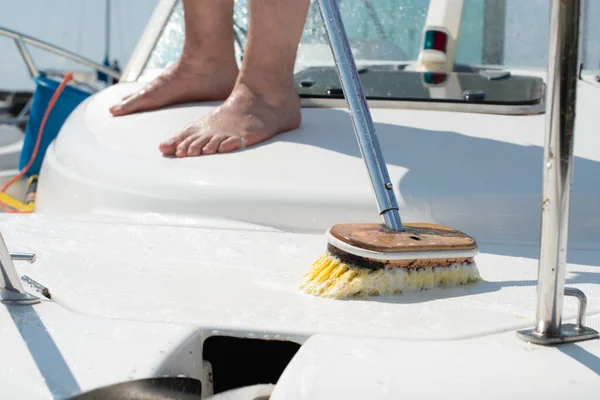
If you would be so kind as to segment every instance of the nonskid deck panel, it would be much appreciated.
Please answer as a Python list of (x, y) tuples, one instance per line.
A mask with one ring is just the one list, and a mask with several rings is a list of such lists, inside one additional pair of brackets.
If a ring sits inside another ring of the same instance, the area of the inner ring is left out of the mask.
[[(325, 250), (326, 243), (322, 235), (317, 235), (99, 223), (61, 222), (58, 218), (38, 216), (4, 216), (3, 233), (11, 251), (35, 251), (39, 259), (35, 265), (18, 265), (19, 272), (29, 276), (50, 289), (55, 301), (68, 309), (86, 315), (190, 325), (220, 330), (294, 337), (296, 341), (317, 333), (395, 338), (410, 340), (445, 340), (479, 336), (532, 326), (535, 316), (537, 269), (537, 248), (487, 245), (480, 243), (480, 254), (475, 257), (483, 282), (462, 287), (439, 289), (388, 297), (338, 301), (301, 294), (297, 287), (303, 275)], [(600, 286), (597, 279), (599, 248), (585, 250), (570, 249), (566, 284), (584, 290), (589, 299), (588, 316), (600, 312)], [(566, 301), (565, 318), (576, 316), (576, 304)]]

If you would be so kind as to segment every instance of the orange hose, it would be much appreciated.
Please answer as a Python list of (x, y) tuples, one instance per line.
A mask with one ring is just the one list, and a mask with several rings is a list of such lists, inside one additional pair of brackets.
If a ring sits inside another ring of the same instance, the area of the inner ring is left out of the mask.
[[(0, 191), (4, 192), (25, 174), (29, 170), (37, 155), (40, 146), (44, 128), (49, 115), (67, 84), (73, 79), (73, 75), (71, 72), (67, 72), (62, 81), (53, 95), (48, 104), (38, 131), (36, 142), (30, 158), (28, 162), (23, 169), (6, 184)], [(10, 213), (24, 213), (21, 211), (12, 209), (0, 201), (0, 206), (6, 211)]]

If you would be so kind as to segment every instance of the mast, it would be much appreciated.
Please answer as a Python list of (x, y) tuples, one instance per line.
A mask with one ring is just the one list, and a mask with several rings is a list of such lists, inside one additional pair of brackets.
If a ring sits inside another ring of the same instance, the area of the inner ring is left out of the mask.
[[(111, 26), (110, 22), (111, 18), (111, 0), (105, 0), (105, 53), (103, 63), (103, 65), (109, 68), (111, 67), (110, 58), (110, 48)], [(115, 82), (115, 80), (102, 72), (98, 71), (97, 76), (98, 81), (103, 81), (110, 85)]]
[(110, 64), (110, 23), (111, 15), (110, 11), (111, 5), (111, 0), (106, 0), (105, 3), (105, 55), (104, 64), (108, 67)]

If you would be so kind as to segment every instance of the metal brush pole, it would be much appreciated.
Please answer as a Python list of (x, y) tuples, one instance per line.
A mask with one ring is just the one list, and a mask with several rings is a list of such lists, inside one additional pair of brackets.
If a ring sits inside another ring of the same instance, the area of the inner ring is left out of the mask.
[[(521, 338), (527, 341), (543, 344), (549, 344), (582, 340), (598, 337), (598, 332), (583, 326), (583, 317), (585, 313), (586, 298), (582, 291), (565, 287), (565, 279), (567, 256), (569, 210), (573, 163), (574, 130), (578, 71), (578, 48), (580, 9), (580, 0), (553, 0), (551, 11), (550, 38), (547, 85), (546, 135), (544, 157), (542, 220), (541, 228), (538, 282), (537, 323), (534, 329), (519, 331)], [(563, 299), (565, 295), (576, 297), (580, 302), (577, 324), (562, 324)]]
[(387, 227), (393, 230), (402, 231), (403, 227), (399, 213), (399, 209), (387, 168), (382, 154), (372, 118), (366, 100), (355, 62), (337, 4), (335, 0), (317, 0), (335, 62), (341, 84), (349, 109), (354, 129), (363, 158), (365, 162), (376, 197), (380, 214), (383, 218)]

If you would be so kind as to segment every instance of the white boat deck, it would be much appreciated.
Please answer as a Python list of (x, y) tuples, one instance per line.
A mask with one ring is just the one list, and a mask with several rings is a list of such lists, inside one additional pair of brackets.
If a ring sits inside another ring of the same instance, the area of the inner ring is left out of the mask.
[[(190, 104), (118, 118), (111, 117), (107, 108), (126, 94), (135, 91), (142, 85), (131, 83), (114, 86), (87, 100), (66, 122), (57, 141), (49, 148), (38, 186), (37, 212), (49, 214), (93, 214), (145, 221), (206, 225), (206, 219), (219, 219), (280, 229), (321, 233), (336, 223), (378, 221), (374, 198), (347, 111), (341, 109), (303, 108), (303, 124), (300, 129), (277, 136), (267, 144), (245, 151), (215, 156), (175, 159), (163, 157), (158, 150), (158, 144), (213, 108), (211, 104)], [(372, 113), (404, 220), (442, 223), (466, 232), (480, 241), (536, 245), (539, 238), (544, 127), (545, 115), (513, 116), (375, 108)], [(572, 201), (573, 209), (571, 240), (575, 243), (600, 240), (600, 152), (600, 139), (592, 122), (597, 112), (597, 85), (580, 81), (578, 97), (575, 170)]]
[[(25, 365), (10, 368), (36, 368), (53, 376), (68, 372), (47, 372), (48, 364), (60, 355), (79, 388), (86, 390), (121, 379), (147, 376), (166, 369), (199, 376), (198, 367), (189, 366), (199, 359), (180, 352), (182, 346), (201, 346), (201, 339), (216, 334), (295, 341), (306, 344), (282, 377), (281, 393), (272, 399), (306, 399), (305, 393), (319, 393), (320, 399), (336, 390), (344, 396), (343, 379), (356, 379), (381, 372), (381, 388), (372, 387), (374, 380), (358, 391), (379, 390), (379, 398), (396, 398), (403, 386), (411, 393), (435, 376), (439, 386), (452, 382), (454, 391), (459, 374), (472, 385), (464, 391), (467, 399), (501, 374), (512, 384), (498, 390), (508, 396), (532, 391), (541, 380), (534, 375), (551, 360), (561, 366), (566, 362), (583, 364), (545, 384), (549, 390), (590, 390), (584, 385), (600, 385), (587, 370), (600, 373), (600, 342), (596, 341), (561, 350), (526, 344), (517, 339), (515, 330), (534, 326), (537, 267), (535, 248), (482, 245), (482, 253), (475, 258), (485, 281), (465, 287), (439, 289), (384, 298), (337, 300), (310, 297), (297, 291), (297, 282), (324, 248), (323, 235), (226, 229), (222, 230), (67, 220), (49, 216), (28, 215), (0, 217), (5, 239), (12, 251), (35, 251), (39, 258), (35, 264), (17, 263), (18, 270), (49, 288), (56, 305), (45, 303), (23, 311), (12, 306), (1, 312), (2, 337), (22, 335), (29, 346), (20, 341), (7, 354)], [(600, 329), (600, 251), (596, 250), (569, 250), (567, 285), (584, 290), (588, 298), (588, 323)], [(19, 315), (36, 313), (44, 325), (28, 323), (19, 326)], [(576, 303), (567, 297), (564, 318), (570, 321), (576, 314)], [(110, 359), (118, 359), (121, 353), (124, 362), (94, 376), (95, 364), (104, 371)], [(28, 383), (32, 394), (53, 387), (41, 381)], [(497, 361), (485, 364), (485, 377), (477, 368), (483, 352)], [(408, 369), (421, 368), (425, 372), (411, 375), (411, 382), (400, 384)], [(437, 388), (430, 388), (426, 395), (436, 398)], [(14, 380), (15, 389), (26, 382)], [(318, 359), (310, 355), (322, 351)]]
[[(319, 335), (312, 338), (301, 348), (280, 379), (272, 395), (271, 400), (290, 400), (311, 399), (318, 400), (375, 398), (385, 400), (400, 399), (408, 396), (421, 399), (473, 399), (570, 398), (593, 399), (600, 388), (600, 344), (599, 340), (563, 345), (556, 347), (541, 347), (517, 340), (513, 331), (502, 334), (481, 338), (457, 341), (451, 343), (426, 341), (410, 342)], [(600, 319), (597, 315), (589, 320), (589, 325), (600, 330)]]
[[(340, 380), (361, 380), (365, 369), (374, 375), (380, 370), (384, 384), (370, 378), (363, 390), (379, 390), (379, 398), (398, 398), (403, 381), (411, 394), (432, 384), (432, 373), (410, 374), (410, 383), (400, 379), (408, 370), (403, 361), (422, 357), (414, 368), (425, 368), (428, 359), (441, 370), (464, 364), (465, 398), (495, 381), (499, 398), (530, 392), (538, 388), (537, 368), (553, 368), (549, 362), (582, 364), (560, 377), (555, 371), (543, 389), (553, 393), (589, 393), (588, 384), (600, 388), (597, 377), (600, 341), (571, 346), (573, 353), (526, 344), (516, 339), (516, 329), (533, 327), (535, 316), (544, 116), (505, 116), (406, 110), (372, 109), (404, 220), (447, 224), (476, 237), (481, 253), (475, 258), (484, 281), (470, 286), (438, 289), (383, 298), (336, 300), (311, 297), (297, 291), (301, 277), (325, 248), (324, 230), (334, 223), (377, 221), (375, 203), (346, 111), (331, 109), (303, 109), (303, 128), (277, 137), (269, 144), (239, 153), (179, 160), (160, 157), (156, 144), (210, 109), (211, 105), (188, 105), (113, 119), (106, 108), (138, 84), (117, 85), (87, 100), (67, 121), (59, 138), (48, 151), (38, 193), (39, 214), (22, 216), (0, 215), (1, 230), (11, 251), (31, 251), (39, 255), (37, 264), (18, 263), (17, 269), (50, 289), (53, 301), (32, 307), (49, 330), (41, 356), (31, 346), (30, 331), (41, 333), (40, 324), (15, 326), (14, 310), (9, 307), (0, 318), (4, 335), (25, 339), (9, 351), (7, 357), (23, 357), (23, 371), (42, 371), (38, 381), (11, 380), (12, 387), (38, 394), (73, 389), (56, 388), (44, 373), (55, 360), (44, 353), (47, 348), (63, 356), (70, 373), (56, 382), (74, 381), (82, 391), (125, 379), (161, 374), (164, 368), (202, 378), (201, 357), (180, 351), (188, 346), (201, 346), (207, 335), (226, 335), (295, 341), (305, 345), (284, 374), (272, 400), (307, 398), (345, 393)], [(600, 329), (600, 139), (595, 130), (598, 85), (580, 81), (567, 280), (567, 285), (584, 290), (588, 298), (588, 322)], [(435, 375), (436, 391), (447, 385), (458, 396), (457, 369), (451, 373)], [(577, 311), (574, 299), (565, 299), (564, 319), (573, 319)], [(498, 375), (526, 386), (497, 386)], [(498, 362), (485, 362), (486, 379), (476, 369), (485, 356)], [(79, 333), (87, 329), (100, 335), (88, 341)], [(144, 343), (138, 339), (155, 330), (161, 333)], [(106, 357), (124, 361), (113, 370)], [(91, 368), (94, 364), (112, 370), (103, 374)], [(587, 371), (576, 379), (570, 379), (579, 370)], [(359, 361), (343, 362), (354, 354)], [(363, 348), (355, 342), (369, 338)]]
[[(1, 233), (11, 252), (35, 252), (37, 263), (15, 262), (18, 273), (46, 287), (52, 296), (36, 304), (0, 306), (0, 337), (3, 343), (0, 377), (2, 398), (60, 399), (112, 384), (158, 376), (186, 376), (203, 381), (205, 399), (220, 379), (236, 386), (244, 373), (264, 373), (251, 381), (266, 380), (268, 367), (285, 367), (269, 400), (396, 399), (407, 397), (439, 399), (596, 398), (600, 390), (600, 339), (548, 348), (519, 340), (517, 330), (534, 327), (536, 318), (538, 263), (541, 206), (558, 207), (541, 196), (546, 115), (492, 114), (443, 111), (439, 103), (426, 103), (430, 109), (405, 109), (377, 106), (370, 109), (404, 221), (437, 223), (461, 230), (477, 240), (480, 252), (475, 258), (482, 282), (381, 297), (338, 299), (313, 297), (299, 292), (299, 282), (326, 248), (325, 230), (337, 223), (380, 222), (372, 189), (346, 107), (304, 108), (302, 126), (243, 152), (179, 159), (161, 156), (157, 145), (214, 108), (218, 103), (186, 104), (114, 119), (107, 110), (124, 96), (142, 88), (142, 81), (116, 84), (90, 97), (70, 115), (46, 154), (38, 186), (35, 215), (0, 215)], [(585, 325), (600, 331), (600, 136), (597, 129), (600, 83), (587, 72), (577, 83), (574, 167), (565, 286), (582, 290), (588, 298)], [(163, 1), (155, 14), (126, 71), (131, 78), (141, 69), (174, 2)], [(429, 8), (427, 23), (448, 28), (447, 1), (438, 1)], [(6, 135), (0, 144), (3, 161), (16, 162), (14, 135)], [(563, 322), (573, 322), (579, 310), (574, 297), (564, 297)], [(300, 60), (298, 66), (331, 57), (327, 45), (306, 50), (317, 58)], [(457, 79), (442, 87), (430, 87), (432, 99), (444, 90), (463, 93)], [(533, 74), (545, 78), (545, 70), (512, 70), (511, 74)], [(236, 350), (225, 337), (245, 338)], [(280, 351), (285, 340), (298, 352)], [(10, 168), (2, 164), (0, 181)], [(554, 23), (565, 18), (552, 14)]]
[(3, 350), (4, 360), (0, 369), (0, 378), (2, 382), (2, 397), (8, 399), (63, 399), (81, 392), (127, 380), (165, 375), (175, 376), (181, 374), (193, 377), (200, 377), (199, 370), (203, 367), (198, 356), (201, 352), (201, 342), (195, 329), (189, 327), (135, 322), (83, 316), (69, 311), (49, 300), (33, 306), (7, 306), (0, 309), (0, 336), (5, 343)]
[[(238, 331), (241, 336), (247, 334), (289, 337), (300, 342), (314, 333), (394, 338), (408, 340), (452, 340), (486, 335), (531, 326), (535, 318), (537, 270), (536, 249), (483, 245), (476, 260), (484, 281), (464, 287), (434, 290), (391, 297), (348, 300), (336, 300), (317, 298), (299, 293), (297, 285), (303, 274), (326, 248), (323, 235), (298, 234), (77, 222), (66, 222), (53, 218), (27, 216), (3, 221), (3, 233), (12, 251), (35, 251), (39, 261), (32, 265), (22, 264), (19, 270), (47, 287), (57, 303), (79, 314), (134, 320), (196, 325), (211, 330)], [(600, 252), (596, 250), (572, 250), (567, 274), (567, 284), (584, 290), (589, 299), (588, 314), (600, 313)], [(575, 301), (566, 300), (565, 319), (576, 315)]]

